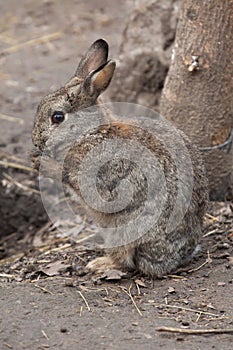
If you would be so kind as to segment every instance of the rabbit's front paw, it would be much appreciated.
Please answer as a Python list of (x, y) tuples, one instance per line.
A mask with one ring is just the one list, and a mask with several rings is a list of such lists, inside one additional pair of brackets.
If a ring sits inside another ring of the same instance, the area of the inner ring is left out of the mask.
[(107, 270), (113, 269), (117, 269), (117, 267), (116, 265), (110, 256), (102, 256), (104, 257), (99, 257), (89, 262), (86, 266), (87, 269), (91, 272), (99, 273), (103, 273)]

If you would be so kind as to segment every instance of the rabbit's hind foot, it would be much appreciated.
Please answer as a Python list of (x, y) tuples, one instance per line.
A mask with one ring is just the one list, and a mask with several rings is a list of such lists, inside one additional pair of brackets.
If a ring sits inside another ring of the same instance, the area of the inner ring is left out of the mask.
[(115, 265), (117, 264), (112, 260), (113, 259), (109, 256), (102, 256), (104, 257), (99, 257), (89, 262), (86, 266), (87, 270), (94, 273), (103, 273), (108, 270), (113, 269), (117, 269), (120, 267)]

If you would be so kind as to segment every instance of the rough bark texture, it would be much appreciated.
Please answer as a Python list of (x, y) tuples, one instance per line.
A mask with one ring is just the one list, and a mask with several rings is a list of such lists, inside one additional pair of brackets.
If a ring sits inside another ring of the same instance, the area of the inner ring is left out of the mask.
[(158, 108), (158, 104), (166, 75), (169, 67), (172, 47), (174, 41), (179, 9), (180, 0), (136, 0), (135, 7), (129, 19), (128, 24), (124, 30), (120, 50), (120, 54), (114, 78), (111, 84), (111, 88), (108, 94), (112, 101), (124, 101), (138, 103), (153, 108)]
[[(218, 0), (207, 1), (199, 0), (184, 0), (181, 10), (180, 15), (170, 69), (166, 81), (160, 105), (161, 114), (172, 121), (177, 127), (181, 129), (200, 147), (220, 145), (229, 139), (233, 126), (233, 80), (232, 76), (233, 70), (233, 0), (222, 1)], [(203, 155), (206, 165), (209, 180), (210, 198), (216, 200), (228, 199), (232, 198), (233, 178), (233, 148), (231, 143), (227, 147), (203, 151)]]

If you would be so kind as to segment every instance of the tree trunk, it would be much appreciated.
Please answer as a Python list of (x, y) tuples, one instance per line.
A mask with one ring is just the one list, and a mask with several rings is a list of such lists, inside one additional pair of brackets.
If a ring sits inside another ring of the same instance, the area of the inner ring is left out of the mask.
[(127, 25), (123, 32), (122, 41), (120, 49), (120, 55), (115, 75), (110, 88), (107, 93), (112, 101), (118, 101), (138, 103), (157, 110), (165, 78), (168, 71), (178, 17), (180, 0), (136, 0), (130, 17)]
[(177, 127), (181, 129), (201, 148), (206, 165), (209, 180), (210, 196), (211, 200), (218, 200), (231, 199), (233, 191), (233, 148), (232, 144), (233, 132), (233, 32), (233, 0), (195, 0), (184, 0), (180, 13), (171, 65), (166, 80), (160, 104), (160, 111), (162, 115), (173, 122)]

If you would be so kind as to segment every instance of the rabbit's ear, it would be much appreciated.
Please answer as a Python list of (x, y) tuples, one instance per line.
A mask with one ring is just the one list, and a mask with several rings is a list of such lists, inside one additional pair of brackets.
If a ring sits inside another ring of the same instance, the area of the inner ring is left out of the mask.
[(84, 90), (86, 94), (93, 96), (93, 95), (98, 96), (107, 88), (111, 81), (116, 65), (115, 61), (109, 61), (103, 65), (96, 70), (90, 73), (85, 80), (83, 84), (83, 90)]
[(75, 75), (79, 78), (85, 79), (90, 72), (94, 70), (96, 70), (101, 66), (107, 62), (108, 54), (108, 45), (106, 41), (102, 39), (98, 39), (92, 44), (84, 56), (81, 60), (75, 73)]

